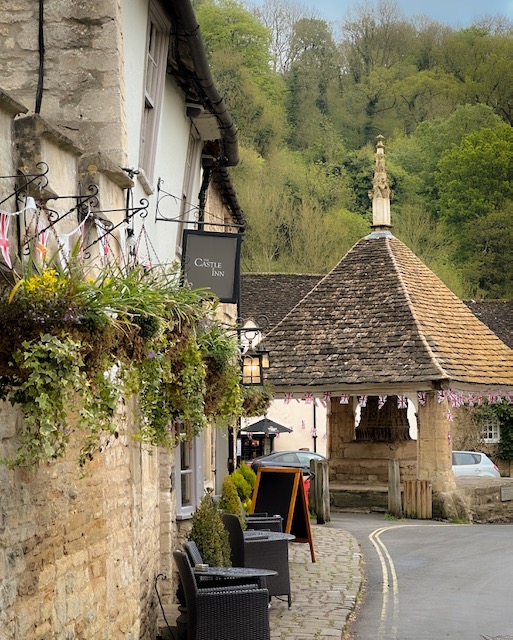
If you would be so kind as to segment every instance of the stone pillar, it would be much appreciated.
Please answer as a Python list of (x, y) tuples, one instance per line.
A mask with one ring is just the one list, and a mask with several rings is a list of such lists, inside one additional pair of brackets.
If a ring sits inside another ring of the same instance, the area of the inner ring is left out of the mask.
[(355, 436), (355, 417), (353, 405), (353, 399), (351, 396), (349, 404), (340, 404), (340, 399), (335, 397), (331, 399), (330, 406), (330, 411), (327, 417), (329, 438), (327, 445), (327, 456), (330, 460), (344, 457), (344, 452), (347, 444), (354, 440)]
[(433, 487), (433, 491), (440, 492), (453, 491), (456, 486), (452, 468), (452, 448), (450, 438), (450, 423), (447, 418), (448, 408), (448, 402), (446, 398), (439, 403), (435, 393), (427, 393), (426, 398), (426, 405), (419, 406), (418, 421), (418, 478), (422, 480), (431, 480)]

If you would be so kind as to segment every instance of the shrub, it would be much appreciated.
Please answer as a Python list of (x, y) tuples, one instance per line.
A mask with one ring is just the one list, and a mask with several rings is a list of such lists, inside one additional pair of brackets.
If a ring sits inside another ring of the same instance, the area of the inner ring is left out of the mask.
[(242, 528), (245, 529), (246, 525), (243, 506), (235, 485), (231, 477), (232, 476), (226, 476), (223, 481), (220, 505), (221, 510), (226, 513), (235, 515), (240, 519)]
[(195, 542), (202, 557), (204, 562), (212, 566), (231, 566), (231, 562), (230, 558), (231, 552), (229, 542), (228, 533), (222, 522), (220, 512), (214, 500), (210, 490), (202, 499), (198, 508), (194, 514), (192, 520), (192, 528), (188, 538)]

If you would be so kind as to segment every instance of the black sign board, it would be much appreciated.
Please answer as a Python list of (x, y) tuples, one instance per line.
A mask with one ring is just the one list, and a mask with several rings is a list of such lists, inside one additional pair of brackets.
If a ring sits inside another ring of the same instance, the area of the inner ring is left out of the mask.
[(296, 469), (263, 467), (258, 470), (252, 500), (252, 512), (263, 513), (270, 515), (279, 515), (283, 518), (284, 532), (294, 534), (296, 542), (308, 542), (310, 546), (311, 558), (315, 563), (315, 556), (305, 489), (301, 469)]
[(185, 230), (183, 237), (182, 269), (186, 281), (194, 288), (207, 288), (217, 295), (221, 302), (236, 303), (239, 297), (240, 279), (240, 251), (242, 238), (240, 234)]

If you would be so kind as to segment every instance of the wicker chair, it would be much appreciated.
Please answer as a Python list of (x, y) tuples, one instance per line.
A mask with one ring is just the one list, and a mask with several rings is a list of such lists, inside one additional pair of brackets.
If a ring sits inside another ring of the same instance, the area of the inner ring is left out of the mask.
[(262, 538), (244, 539), (244, 534), (239, 519), (231, 514), (224, 514), (222, 517), (223, 523), (228, 532), (231, 551), (231, 560), (233, 566), (252, 568), (269, 569), (277, 571), (277, 576), (266, 577), (266, 583), (270, 596), (287, 596), (289, 609), (291, 605), (291, 589), (289, 567), (288, 540), (277, 540)]
[(184, 592), (187, 611), (187, 640), (270, 640), (268, 600), (269, 596), (267, 589), (258, 589), (253, 586), (206, 588), (199, 589), (196, 583), (190, 562), (186, 553), (179, 551), (174, 551), (173, 556), (177, 565)]
[(247, 515), (246, 520), (247, 529), (253, 529), (268, 530), (278, 532), (283, 532), (283, 518), (279, 515), (269, 516), (265, 514), (256, 513)]

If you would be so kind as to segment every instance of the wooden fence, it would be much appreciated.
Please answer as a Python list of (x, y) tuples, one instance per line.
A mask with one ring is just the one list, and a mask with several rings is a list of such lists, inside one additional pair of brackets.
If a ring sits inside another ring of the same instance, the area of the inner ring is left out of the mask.
[(428, 480), (411, 480), (409, 481), (403, 481), (403, 508), (404, 516), (409, 518), (428, 519), (432, 519), (432, 483)]

